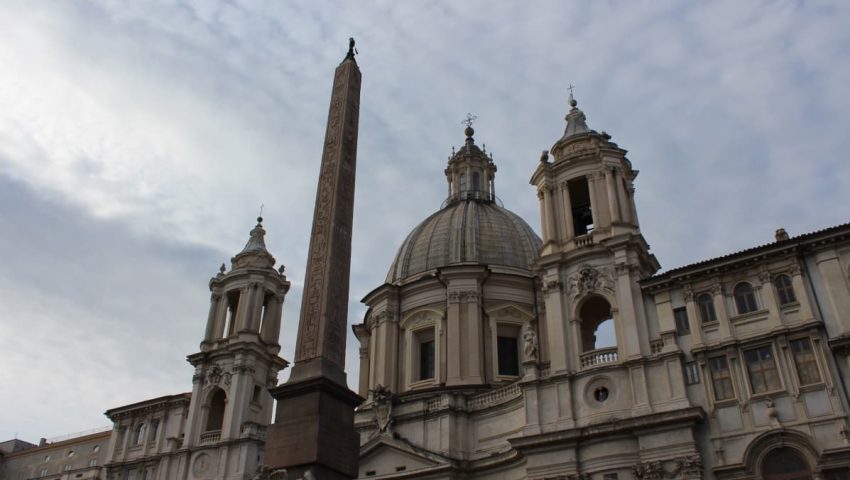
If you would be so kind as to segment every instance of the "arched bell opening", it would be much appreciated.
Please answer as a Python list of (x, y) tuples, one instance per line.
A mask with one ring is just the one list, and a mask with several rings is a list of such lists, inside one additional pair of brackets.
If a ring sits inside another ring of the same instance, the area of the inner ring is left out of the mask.
[(603, 297), (599, 295), (592, 295), (582, 301), (578, 310), (578, 316), (580, 328), (581, 354), (580, 359), (582, 367), (591, 367), (597, 365), (617, 362), (618, 354), (616, 330), (612, 308), (609, 302)]

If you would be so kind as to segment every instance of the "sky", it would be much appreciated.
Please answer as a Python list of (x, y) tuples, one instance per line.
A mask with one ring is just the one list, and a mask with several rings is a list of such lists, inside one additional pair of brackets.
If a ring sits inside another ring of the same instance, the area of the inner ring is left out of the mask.
[[(318, 173), (333, 72), (346, 53), (349, 35), (357, 39), (362, 82), (349, 323), (361, 323), (365, 309), (358, 300), (383, 282), (396, 250), (412, 227), (438, 209), (446, 193), (443, 171), (452, 147), (463, 144), (463, 117), (475, 113), (476, 141), (494, 154), (498, 197), (539, 232), (538, 201), (528, 181), (540, 157), (563, 133), (570, 84), (591, 128), (609, 132), (641, 173), (635, 183), (641, 229), (664, 270), (772, 241), (779, 226), (796, 235), (850, 221), (850, 94), (850, 2), (756, 1), (677, 2), (673, 1), (379, 2), (110, 0), (47, 2), (8, 0), (0, 3), (0, 253), (0, 440), (17, 437), (31, 442), (110, 424), (103, 411), (137, 401), (191, 390), (192, 369), (184, 357), (198, 350), (209, 308), (208, 279), (244, 245), (262, 204), (268, 250), (284, 265), (292, 286), (285, 303), (281, 356), (292, 360)], [(347, 355), (349, 385), (356, 390), (358, 345), (349, 333)]]

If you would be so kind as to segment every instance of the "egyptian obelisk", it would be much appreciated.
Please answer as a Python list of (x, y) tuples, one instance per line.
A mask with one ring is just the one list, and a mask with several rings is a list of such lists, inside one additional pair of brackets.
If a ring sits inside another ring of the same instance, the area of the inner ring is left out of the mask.
[(323, 480), (352, 479), (357, 477), (359, 439), (353, 428), (354, 408), (363, 400), (347, 387), (344, 369), (348, 306), (356, 158), (361, 75), (355, 59), (354, 40), (351, 39), (347, 55), (335, 71), (315, 206), (299, 323), (294, 365), (289, 379), (286, 383), (270, 390), (278, 402), (275, 423), (268, 428), (265, 464), (272, 469), (286, 468), (290, 478), (312, 477)]

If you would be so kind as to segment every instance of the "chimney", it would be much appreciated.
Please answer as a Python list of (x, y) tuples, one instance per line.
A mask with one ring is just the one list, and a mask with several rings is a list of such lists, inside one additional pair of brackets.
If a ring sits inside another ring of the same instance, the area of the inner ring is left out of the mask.
[(775, 240), (778, 242), (782, 241), (787, 240), (790, 238), (784, 228), (778, 228), (775, 232)]

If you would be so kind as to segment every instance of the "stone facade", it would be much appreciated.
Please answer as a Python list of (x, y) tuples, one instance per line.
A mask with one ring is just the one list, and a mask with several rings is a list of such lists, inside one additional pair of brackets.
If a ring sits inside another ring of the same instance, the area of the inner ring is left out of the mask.
[[(439, 212), (418, 226), (400, 248), (385, 284), (363, 298), (370, 310), (354, 331), (361, 343), (360, 394), (369, 398), (358, 410), (356, 424), (361, 436), (360, 478), (495, 479), (663, 479), (850, 478), (847, 418), (850, 340), (850, 224), (793, 238), (779, 231), (775, 243), (658, 274), (659, 266), (640, 230), (634, 196), (637, 171), (608, 134), (588, 129), (585, 116), (572, 98), (565, 135), (543, 154), (531, 180), (540, 201), (542, 237), (533, 260), (522, 266), (513, 261), (525, 252), (469, 258), (464, 252), (488, 252), (519, 242), (520, 233), (509, 239), (466, 234), (471, 220), (457, 222), (447, 235), (427, 234), (428, 251), (413, 255), (427, 229), (445, 212), (486, 208), (492, 197), (494, 165), (449, 159), (449, 199)], [(489, 180), (476, 188), (462, 178), (478, 168)], [(605, 324), (613, 326), (610, 344), (603, 345)], [(460, 155), (472, 145), (470, 132)]]
[(275, 270), (275, 260), (265, 248), (263, 227), (259, 218), (244, 249), (232, 259), (230, 272), (222, 265), (219, 273), (210, 280), (211, 303), (200, 351), (187, 357), (196, 370), (192, 378), (192, 392), (156, 398), (108, 410), (105, 415), (114, 423), (109, 431), (21, 449), (4, 455), (0, 464), (0, 480), (44, 479), (49, 480), (192, 480), (252, 478), (263, 463), (266, 431), (271, 420), (273, 401), (268, 389), (277, 385), (277, 374), (288, 363), (278, 356), (282, 303), (290, 285), (281, 267)]

